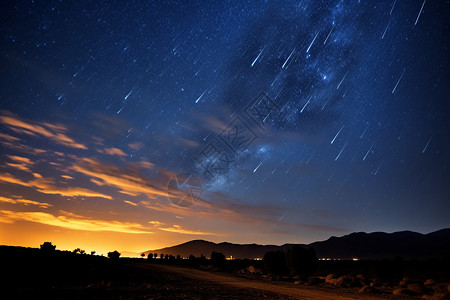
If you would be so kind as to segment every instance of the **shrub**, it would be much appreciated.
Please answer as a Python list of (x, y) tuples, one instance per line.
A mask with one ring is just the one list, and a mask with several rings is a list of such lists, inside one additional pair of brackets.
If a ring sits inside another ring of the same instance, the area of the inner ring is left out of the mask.
[(315, 271), (317, 267), (318, 261), (317, 256), (316, 258), (315, 250), (311, 248), (306, 248), (299, 246), (294, 246), (288, 249), (286, 253), (286, 264), (289, 270), (291, 276), (297, 275), (302, 277), (306, 277), (312, 275)]
[(284, 252), (280, 250), (276, 251), (272, 251), (266, 252), (263, 259), (264, 265), (264, 267), (267, 273), (275, 275), (286, 275), (288, 272), (287, 266)]

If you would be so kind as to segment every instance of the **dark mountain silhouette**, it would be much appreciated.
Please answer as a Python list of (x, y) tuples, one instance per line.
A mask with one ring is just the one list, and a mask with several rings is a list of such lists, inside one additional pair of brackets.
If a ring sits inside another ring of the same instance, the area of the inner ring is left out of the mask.
[[(325, 241), (316, 242), (309, 244), (300, 244), (300, 245), (314, 248), (319, 258), (329, 258), (350, 259), (354, 258), (365, 259), (393, 259), (399, 257), (409, 259), (450, 258), (450, 229), (443, 229), (427, 234), (423, 234), (409, 231), (405, 231), (390, 233), (379, 232), (369, 233), (360, 232), (354, 233), (340, 237), (331, 237)], [(267, 251), (280, 250), (286, 250), (295, 244), (285, 244), (280, 246), (274, 245), (243, 244), (221, 243), (217, 243), (201, 240), (194, 240), (178, 245), (160, 249), (145, 251), (145, 254), (152, 253), (178, 255), (182, 257), (188, 257), (191, 255), (198, 257), (202, 255), (209, 257), (212, 251), (221, 252), (227, 257), (240, 258), (262, 258)]]

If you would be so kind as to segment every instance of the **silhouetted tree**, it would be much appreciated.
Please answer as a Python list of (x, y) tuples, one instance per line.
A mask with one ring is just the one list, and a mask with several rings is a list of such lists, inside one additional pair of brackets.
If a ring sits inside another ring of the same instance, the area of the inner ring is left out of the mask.
[(280, 250), (276, 251), (270, 251), (265, 253), (263, 260), (264, 265), (265, 269), (269, 274), (278, 275), (285, 275), (288, 273), (288, 269), (286, 265), (286, 261), (284, 252)]
[(220, 252), (212, 251), (211, 256), (211, 262), (214, 266), (219, 267), (223, 267), (225, 263), (226, 259), (224, 254)]
[(110, 260), (115, 260), (119, 259), (119, 258), (121, 254), (122, 253), (120, 253), (116, 250), (112, 252), (108, 252), (108, 258), (112, 259)]
[(149, 258), (147, 259), (151, 259), (149, 260), (153, 259), (153, 253), (149, 253), (147, 257)]
[(48, 253), (52, 253), (54, 250), (55, 252), (56, 246), (54, 245), (50, 242), (44, 242), (41, 246), (40, 244), (40, 248), (43, 252)]
[(288, 249), (286, 253), (286, 264), (289, 270), (290, 275), (300, 275), (298, 276), (306, 277), (314, 273), (316, 269), (318, 262), (316, 255), (315, 250), (311, 248), (307, 248), (299, 246), (294, 246)]
[(156, 259), (158, 257), (157, 253), (154, 253), (154, 258)]
[(96, 251), (91, 251), (91, 255), (95, 255)]
[(145, 257), (145, 253), (141, 253), (141, 257), (144, 258)]
[(81, 254), (85, 254), (85, 250), (79, 249), (81, 248), (77, 248), (72, 251), (72, 252), (76, 254), (78, 253)]
[(164, 254), (162, 252), (160, 255), (160, 259), (164, 259)]
[(176, 256), (176, 260), (181, 260), (181, 256), (179, 254)]

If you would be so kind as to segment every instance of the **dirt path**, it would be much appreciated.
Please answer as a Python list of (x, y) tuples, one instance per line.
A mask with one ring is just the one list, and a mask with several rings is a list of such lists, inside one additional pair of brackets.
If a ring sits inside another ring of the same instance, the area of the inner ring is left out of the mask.
[(303, 287), (297, 286), (283, 282), (265, 282), (258, 280), (252, 280), (231, 275), (221, 274), (196, 269), (177, 266), (165, 265), (153, 265), (143, 265), (138, 267), (156, 269), (165, 272), (179, 275), (183, 277), (201, 281), (213, 282), (217, 284), (240, 288), (253, 289), (257, 289), (290, 296), (296, 299), (321, 300), (336, 300), (334, 299), (347, 300), (361, 299), (368, 300), (378, 300), (383, 298), (366, 295), (346, 295), (339, 291), (334, 292), (321, 290), (302, 286)]

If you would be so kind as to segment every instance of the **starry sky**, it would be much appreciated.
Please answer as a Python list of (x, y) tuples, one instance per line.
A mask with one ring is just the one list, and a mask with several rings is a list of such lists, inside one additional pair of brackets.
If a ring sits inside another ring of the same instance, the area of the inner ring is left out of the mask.
[(450, 226), (450, 109), (449, 42), (450, 2), (418, 0), (358, 1), (62, 1), (2, 1), (0, 15), (0, 244), (38, 247), (43, 241), (51, 241), (60, 249), (80, 248), (101, 253), (116, 250), (141, 251), (169, 246), (194, 239), (264, 244), (307, 243), (357, 231), (388, 231), (411, 230), (425, 233)]

